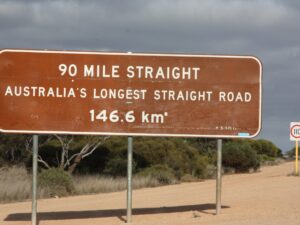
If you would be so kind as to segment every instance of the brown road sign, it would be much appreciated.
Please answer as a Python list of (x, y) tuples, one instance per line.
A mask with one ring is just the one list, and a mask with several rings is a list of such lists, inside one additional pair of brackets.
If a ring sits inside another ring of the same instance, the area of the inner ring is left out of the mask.
[(262, 88), (261, 84), (262, 68), (260, 61), (256, 57), (248, 56), (199, 55), (90, 52), (26, 50), (1, 50), (0, 55), (0, 127), (2, 132), (21, 133), (48, 133), (116, 135), (169, 136), (210, 137), (253, 137), (259, 133), (261, 125), (261, 102)]

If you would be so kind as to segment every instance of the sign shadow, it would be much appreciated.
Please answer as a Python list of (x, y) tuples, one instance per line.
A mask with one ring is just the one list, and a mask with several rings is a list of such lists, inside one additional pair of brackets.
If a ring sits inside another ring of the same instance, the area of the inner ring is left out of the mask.
[[(49, 212), (38, 212), (37, 216), (39, 221), (46, 220), (60, 220), (79, 219), (98, 218), (111, 217), (115, 217), (119, 218), (123, 223), (125, 221), (126, 209), (104, 209), (102, 210), (97, 210), (75, 211)], [(211, 204), (206, 204), (187, 205), (179, 206), (158, 207), (150, 208), (137, 208), (133, 209), (133, 215), (139, 215), (158, 214), (182, 212), (193, 211), (197, 211), (203, 213), (214, 215), (216, 213), (207, 212), (207, 210), (212, 210), (216, 208), (216, 204)], [(31, 221), (31, 213), (16, 213), (10, 214), (5, 218), (5, 221)], [(223, 209), (230, 208), (229, 206), (222, 206)]]

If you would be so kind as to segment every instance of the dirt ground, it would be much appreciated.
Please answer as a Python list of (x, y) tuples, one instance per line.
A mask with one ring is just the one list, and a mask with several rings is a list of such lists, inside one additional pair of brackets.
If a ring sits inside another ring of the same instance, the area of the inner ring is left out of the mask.
[[(288, 176), (293, 170), (293, 163), (286, 163), (276, 166), (262, 168), (260, 173), (229, 175), (223, 177), (222, 198), (222, 209), (220, 215), (215, 215), (215, 180), (199, 182), (136, 190), (133, 191), (133, 209), (132, 224), (141, 225), (184, 225), (200, 224), (211, 225), (300, 225), (300, 177)], [(94, 225), (103, 224), (107, 225), (118, 224), (124, 224), (126, 220), (126, 191), (121, 192), (54, 199), (38, 200), (38, 211), (39, 225)], [(23, 203), (4, 204), (0, 205), (0, 224), (15, 225), (26, 225), (31, 224), (30, 218), (31, 214), (31, 202), (21, 202)]]

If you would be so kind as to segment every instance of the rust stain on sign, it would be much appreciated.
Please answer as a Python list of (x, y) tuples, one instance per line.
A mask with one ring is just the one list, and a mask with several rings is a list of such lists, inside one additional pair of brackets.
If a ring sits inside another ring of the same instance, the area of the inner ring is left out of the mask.
[(185, 136), (196, 137), (252, 137), (258, 134), (261, 124), (261, 97), (262, 91), (261, 82), (262, 70), (261, 63), (254, 57), (246, 56), (199, 55), (124, 53), (23, 50), (1, 50), (0, 55), (0, 128), (2, 132), (29, 133), (49, 133), (119, 135)]

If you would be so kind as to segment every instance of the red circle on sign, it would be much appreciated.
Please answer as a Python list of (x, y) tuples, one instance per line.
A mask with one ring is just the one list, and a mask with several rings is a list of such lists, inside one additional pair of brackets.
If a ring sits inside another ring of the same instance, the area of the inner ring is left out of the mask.
[(292, 129), (296, 129), (294, 128), (299, 127), (300, 130), (300, 125), (299, 124), (295, 124), (297, 125), (292, 126), (290, 130), (291, 136), (295, 138), (300, 138), (300, 133), (298, 136), (294, 135), (292, 131), (294, 130)]

